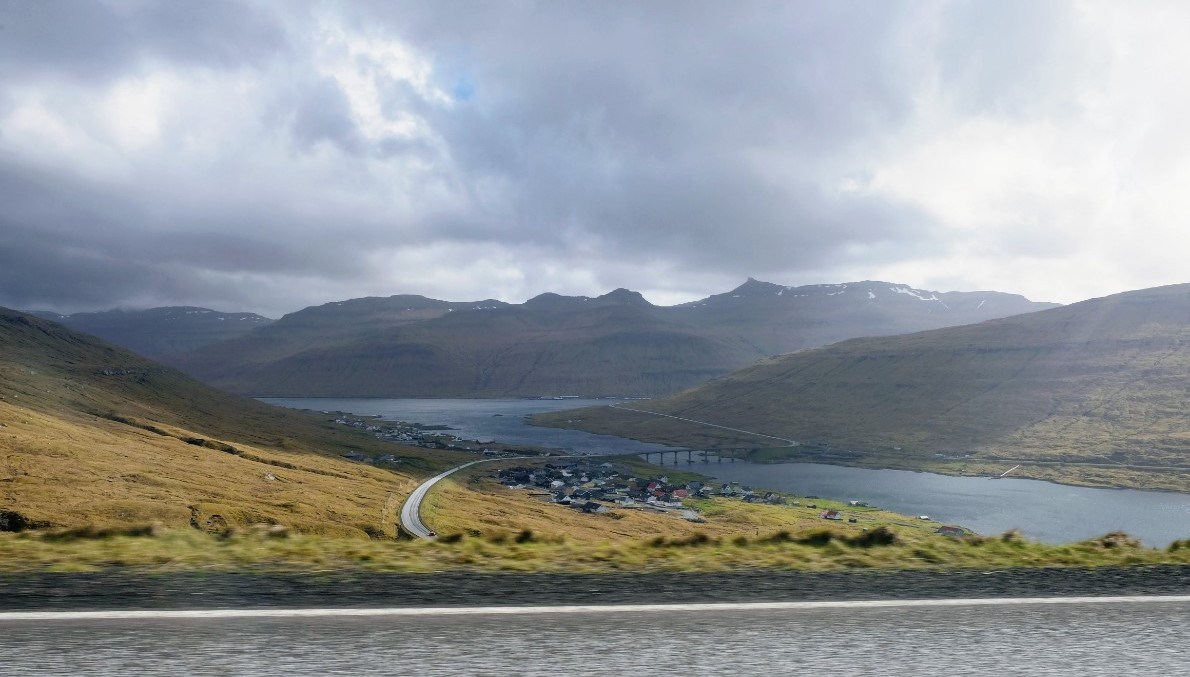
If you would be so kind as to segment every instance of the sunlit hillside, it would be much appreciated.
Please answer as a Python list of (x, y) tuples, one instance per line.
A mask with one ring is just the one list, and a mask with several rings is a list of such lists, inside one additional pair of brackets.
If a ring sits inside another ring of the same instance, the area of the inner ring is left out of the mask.
[[(323, 417), (277, 408), (216, 391), (166, 367), (48, 321), (0, 309), (0, 511), (34, 525), (126, 524), (159, 521), (170, 526), (196, 526), (203, 529), (271, 522), (309, 533), (394, 535), (398, 504), (422, 476), (456, 461), (450, 453), (438, 452), (432, 458), (418, 449), (390, 444), (334, 425)], [(393, 455), (396, 461), (385, 468), (345, 460), (342, 455), (352, 452), (374, 456)]]
[[(1176, 285), (1127, 293), (983, 323), (900, 336), (858, 339), (774, 358), (673, 397), (650, 401), (636, 408), (800, 441), (789, 455), (812, 460), (815, 455), (832, 459), (880, 456), (884, 463), (914, 466), (945, 464), (979, 471), (978, 464), (1028, 462), (1058, 464), (1097, 476), (1093, 483), (1182, 488), (1190, 466), (1190, 285)], [(645, 439), (713, 446), (720, 440), (735, 446), (776, 446), (779, 442), (669, 418), (605, 408), (538, 417), (540, 421), (578, 427)], [(1041, 467), (1047, 475), (1056, 465)]]

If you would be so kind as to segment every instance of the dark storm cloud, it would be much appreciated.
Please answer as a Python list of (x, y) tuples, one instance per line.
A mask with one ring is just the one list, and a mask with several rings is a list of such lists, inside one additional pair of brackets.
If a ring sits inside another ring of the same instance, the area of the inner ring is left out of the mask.
[(249, 305), (257, 302), (249, 290), (236, 290), (235, 275), (326, 275), (346, 279), (362, 274), (347, 249), (353, 245), (334, 238), (285, 238), (285, 232), (324, 225), (303, 223), (303, 216), (281, 207), (215, 206), (199, 212), (172, 203), (165, 191), (159, 191), (152, 210), (143, 208), (143, 197), (134, 190), (119, 194), (76, 178), (0, 165), (0, 276), (1, 304), (21, 308), (44, 308), (66, 312), (125, 304), (168, 304), (198, 298)]
[[(738, 273), (781, 270), (854, 241), (923, 236), (931, 221), (907, 206), (839, 196), (821, 181), (824, 170), (847, 171), (847, 155), (908, 114), (908, 106), (889, 29), (903, 9), (893, 4), (764, 4), (732, 8), (700, 3), (619, 5), (557, 4), (469, 7), (466, 12), (404, 5), (383, 18), (402, 37), (431, 50), (437, 45), (468, 45), (468, 57), (450, 53), (447, 78), (463, 72), (477, 84), (474, 99), (433, 119), (467, 177), (500, 181), (509, 187), (523, 238), (557, 239), (559, 223), (590, 231), (616, 256), (672, 256)], [(778, 159), (779, 167), (763, 167), (766, 158)]]
[(361, 147), (361, 139), (357, 128), (351, 117), (352, 109), (349, 101), (334, 78), (324, 78), (313, 85), (300, 99), (294, 108), (291, 131), (296, 141), (307, 148), (323, 141), (334, 143), (349, 154), (359, 154)]

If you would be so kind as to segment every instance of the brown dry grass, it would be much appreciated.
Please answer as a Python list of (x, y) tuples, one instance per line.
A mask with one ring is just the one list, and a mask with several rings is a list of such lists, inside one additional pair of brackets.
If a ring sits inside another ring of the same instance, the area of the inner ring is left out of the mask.
[[(458, 464), (467, 455), (430, 451), (382, 442), (365, 433), (331, 423), (327, 416), (282, 409), (213, 390), (174, 370), (54, 324), (0, 308), (0, 512), (12, 511), (34, 522), (71, 527), (91, 524), (105, 526), (157, 522), (173, 527), (189, 527), (192, 517), (200, 528), (276, 522), (307, 533), (363, 537), (395, 534), (396, 510), (416, 482), (442, 468)], [(347, 461), (346, 452), (401, 457), (393, 471)]]
[(594, 542), (544, 538), (470, 537), (432, 541), (381, 541), (301, 535), (277, 539), (249, 533), (225, 539), (191, 530), (153, 530), (153, 535), (61, 538), (32, 534), (0, 534), (0, 572), (29, 571), (86, 571), (128, 567), (146, 571), (214, 570), (289, 571), (361, 570), (415, 572), (451, 571), (525, 571), (591, 573), (617, 571), (727, 571), (753, 569), (822, 571), (861, 568), (901, 569), (924, 568), (1085, 567), (1174, 563), (1190, 565), (1190, 546), (1160, 550), (1142, 547), (1119, 534), (1070, 545), (1044, 545), (1022, 540), (1010, 534), (1004, 537), (951, 539), (893, 527), (894, 542), (864, 545), (835, 533), (816, 531), (808, 533), (772, 532), (756, 538), (721, 539), (699, 534), (685, 538), (660, 538)]
[[(366, 529), (393, 536), (396, 508), (418, 481), (412, 477), (323, 454), (279, 451), (235, 444), (240, 456), (100, 418), (88, 423), (66, 420), (0, 402), (0, 479), (0, 510), (14, 510), (33, 520), (62, 525), (107, 525), (157, 521), (173, 527), (188, 526), (194, 505), (200, 525), (205, 527), (213, 515), (220, 515), (227, 524), (279, 523), (307, 533), (363, 536)], [(182, 429), (166, 428), (179, 437), (196, 436)]]

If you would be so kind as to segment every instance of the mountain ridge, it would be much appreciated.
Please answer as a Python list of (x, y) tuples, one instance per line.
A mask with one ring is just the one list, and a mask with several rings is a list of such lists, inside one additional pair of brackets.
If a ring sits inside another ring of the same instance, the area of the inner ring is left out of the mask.
[(77, 313), (64, 315), (47, 311), (30, 311), (29, 314), (56, 322), (127, 348), (151, 358), (162, 359), (245, 334), (258, 327), (266, 326), (274, 321), (269, 318), (246, 312), (223, 312), (195, 306), (168, 306), (141, 310), (114, 309), (106, 311)]
[(450, 302), (410, 295), (353, 299), (304, 308), (243, 335), (167, 358), (172, 364), (218, 387), (253, 396), (499, 397), (575, 395), (592, 396), (652, 396), (675, 392), (765, 357), (861, 335), (888, 334), (969, 322), (1051, 306), (1013, 295), (990, 292), (952, 293), (929, 292), (890, 283), (855, 283), (787, 287), (750, 279), (732, 291), (676, 306), (654, 306), (638, 292), (622, 288), (594, 297), (542, 293), (519, 305), (495, 301)]

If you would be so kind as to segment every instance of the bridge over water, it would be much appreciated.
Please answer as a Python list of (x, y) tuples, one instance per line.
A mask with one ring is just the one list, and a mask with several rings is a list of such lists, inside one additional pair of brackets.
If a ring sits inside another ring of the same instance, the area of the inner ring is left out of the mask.
[(691, 464), (697, 461), (705, 461), (709, 462), (713, 459), (720, 463), (726, 461), (734, 463), (738, 457), (742, 459), (747, 453), (753, 451), (754, 447), (739, 447), (735, 448), (703, 449), (680, 449), (643, 452), (638, 455), (648, 462), (658, 465), (667, 465), (667, 459), (670, 465), (677, 465), (681, 462)]

